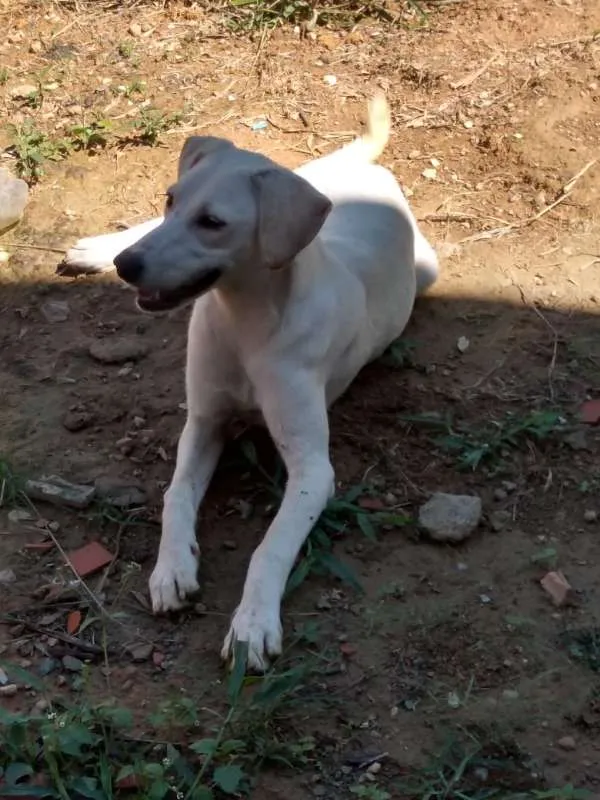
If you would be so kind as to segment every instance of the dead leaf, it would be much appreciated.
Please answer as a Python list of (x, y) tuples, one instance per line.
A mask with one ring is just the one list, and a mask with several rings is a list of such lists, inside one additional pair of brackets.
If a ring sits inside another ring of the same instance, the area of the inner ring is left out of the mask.
[(74, 635), (80, 627), (82, 619), (82, 613), (78, 610), (70, 612), (67, 618), (67, 626), (66, 624), (67, 631), (70, 635)]

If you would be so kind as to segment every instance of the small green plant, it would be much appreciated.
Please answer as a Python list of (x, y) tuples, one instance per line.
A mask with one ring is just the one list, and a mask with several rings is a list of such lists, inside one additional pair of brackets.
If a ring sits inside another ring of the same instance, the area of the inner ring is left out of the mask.
[(398, 784), (399, 796), (409, 799), (422, 800), (591, 800), (591, 792), (568, 785), (558, 789), (548, 789), (537, 771), (533, 769), (529, 757), (513, 742), (488, 731), (475, 728), (471, 730), (460, 729), (448, 732), (440, 749), (432, 755), (429, 765), (423, 770), (416, 771)]
[(99, 120), (85, 123), (71, 127), (68, 134), (72, 147), (76, 150), (91, 150), (104, 148), (107, 144), (110, 127), (109, 122), (102, 120)]
[[(354, 573), (349, 567), (334, 556), (332, 551), (335, 539), (342, 537), (350, 528), (359, 528), (366, 538), (373, 542), (377, 541), (378, 530), (383, 526), (401, 527), (407, 524), (408, 518), (405, 514), (384, 510), (376, 510), (360, 505), (360, 498), (369, 494), (366, 486), (358, 485), (349, 490), (344, 496), (331, 499), (313, 529), (305, 545), (302, 556), (289, 578), (286, 588), (287, 595), (299, 587), (310, 574), (331, 574), (348, 584), (358, 591), (362, 591), (362, 587)], [(257, 469), (266, 481), (266, 487), (278, 502), (284, 497), (282, 487), (284, 470), (283, 463), (279, 460), (273, 477), (260, 465), (256, 451), (251, 442), (243, 439), (241, 447), (244, 458)]]
[(522, 449), (528, 440), (539, 442), (545, 441), (555, 433), (565, 431), (565, 419), (558, 411), (534, 411), (522, 416), (509, 412), (502, 421), (493, 421), (476, 431), (460, 424), (454, 426), (450, 419), (434, 415), (401, 416), (401, 420), (441, 431), (441, 433), (433, 438), (433, 442), (443, 450), (456, 456), (459, 468), (475, 470), (484, 463), (490, 466), (494, 466), (507, 455), (510, 449)]
[(29, 122), (21, 126), (13, 126), (13, 143), (9, 149), (16, 158), (16, 167), (18, 175), (31, 184), (36, 183), (44, 173), (44, 165), (46, 161), (60, 161), (69, 154), (69, 143), (63, 139), (52, 139)]
[[(260, 677), (245, 677), (244, 672), (247, 656), (247, 644), (239, 643), (236, 647), (236, 665), (227, 684), (228, 703), (226, 712), (214, 724), (214, 712), (208, 717), (204, 707), (188, 698), (180, 698), (156, 712), (148, 722), (150, 730), (139, 736), (131, 712), (107, 703), (97, 705), (52, 703), (43, 713), (12, 713), (0, 708), (0, 779), (3, 797), (36, 796), (65, 800), (72, 798), (107, 800), (128, 796), (156, 800), (212, 800), (216, 797), (237, 796), (248, 791), (252, 772), (266, 763), (282, 763), (289, 767), (306, 764), (316, 746), (311, 739), (284, 738), (281, 732), (283, 717), (308, 703), (307, 681), (316, 669), (316, 663), (289, 664), (278, 671), (272, 670)], [(2, 664), (12, 679), (24, 681), (44, 694), (45, 687), (40, 679), (10, 664)]]
[(0, 456), (0, 508), (11, 508), (22, 504), (23, 495), (22, 492), (22, 481), (13, 469), (8, 461)]
[(10, 75), (8, 69), (4, 68), (0, 68), (0, 85), (4, 85), (8, 82)]
[(388, 792), (381, 788), (374, 783), (370, 784), (360, 784), (350, 788), (350, 793), (363, 800), (389, 800), (393, 796)]
[(391, 366), (399, 368), (410, 368), (415, 366), (415, 344), (407, 339), (401, 338), (394, 341), (385, 352), (382, 358), (382, 362)]
[(181, 121), (181, 113), (165, 114), (154, 108), (144, 108), (141, 113), (140, 118), (134, 122), (134, 128), (137, 133), (137, 139), (143, 144), (153, 146), (158, 144), (161, 134), (177, 126)]
[(126, 40), (119, 43), (117, 47), (117, 51), (119, 55), (123, 58), (129, 59), (133, 55), (134, 49), (134, 42), (130, 40)]

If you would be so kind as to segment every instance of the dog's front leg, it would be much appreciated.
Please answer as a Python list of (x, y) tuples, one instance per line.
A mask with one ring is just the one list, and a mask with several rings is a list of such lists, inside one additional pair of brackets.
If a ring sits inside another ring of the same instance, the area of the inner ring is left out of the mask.
[(232, 658), (236, 641), (248, 642), (248, 667), (264, 672), (268, 665), (268, 656), (281, 654), (282, 632), (280, 617), (280, 606), (287, 580), (301, 548), (334, 491), (334, 475), (329, 456), (329, 438), (327, 412), (324, 391), (311, 374), (299, 371), (293, 375), (261, 375), (260, 387), (264, 389), (259, 400), (267, 425), (287, 468), (288, 480), (280, 508), (265, 537), (251, 558), (241, 601), (234, 615), (222, 652), (223, 659)]
[(157, 613), (178, 609), (184, 605), (188, 596), (199, 589), (197, 578), (199, 552), (195, 530), (197, 512), (217, 464), (223, 445), (220, 426), (214, 418), (197, 416), (190, 413), (179, 441), (176, 466), (172, 481), (164, 499), (162, 532), (157, 562), (149, 582), (153, 611)]

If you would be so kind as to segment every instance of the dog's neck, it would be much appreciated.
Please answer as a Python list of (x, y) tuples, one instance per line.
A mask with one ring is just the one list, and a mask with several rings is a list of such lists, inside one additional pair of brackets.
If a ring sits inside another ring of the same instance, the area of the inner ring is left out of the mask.
[(320, 245), (317, 237), (309, 246), (295, 257), (292, 262), (276, 269), (258, 268), (249, 270), (233, 279), (224, 279), (212, 292), (216, 307), (228, 317), (229, 321), (242, 331), (251, 331), (259, 335), (270, 336), (279, 325), (294, 290), (300, 288), (299, 284), (312, 277), (307, 274), (307, 268), (312, 272), (311, 265), (321, 263), (312, 251)]

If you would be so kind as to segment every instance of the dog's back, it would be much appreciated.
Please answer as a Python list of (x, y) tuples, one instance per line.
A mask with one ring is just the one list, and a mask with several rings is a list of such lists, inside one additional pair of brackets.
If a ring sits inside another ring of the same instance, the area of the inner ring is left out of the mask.
[[(416, 274), (417, 292), (422, 293), (436, 281), (439, 268), (436, 253), (421, 233), (406, 199), (395, 177), (388, 169), (374, 163), (383, 154), (391, 133), (391, 111), (383, 93), (377, 93), (368, 104), (367, 131), (349, 144), (327, 155), (299, 167), (296, 172), (333, 201), (334, 209), (320, 235), (325, 240), (341, 236), (364, 240), (365, 236), (383, 244), (381, 227), (386, 221), (394, 227), (394, 219), (402, 239), (412, 238), (414, 255), (407, 260)], [(405, 246), (398, 253), (398, 260), (406, 261)], [(390, 207), (395, 213), (386, 213), (384, 206)], [(411, 230), (406, 229), (407, 222)]]

